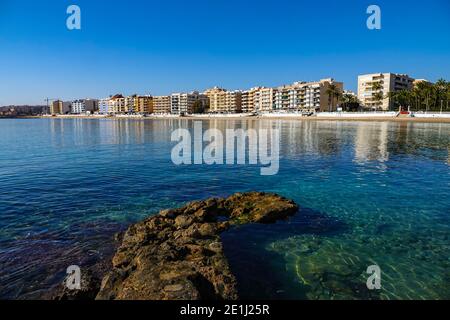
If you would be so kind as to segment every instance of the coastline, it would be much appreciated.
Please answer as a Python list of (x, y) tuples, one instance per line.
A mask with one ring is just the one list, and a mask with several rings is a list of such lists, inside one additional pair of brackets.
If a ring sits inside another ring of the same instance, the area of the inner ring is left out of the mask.
[(310, 121), (352, 121), (375, 122), (411, 122), (434, 123), (450, 123), (450, 117), (403, 117), (381, 116), (364, 116), (360, 117), (348, 116), (340, 116), (336, 117), (330, 116), (310, 117), (290, 115), (286, 116), (281, 115), (261, 116), (199, 116), (149, 116), (145, 117), (139, 116), (121, 116), (117, 117), (105, 116), (91, 116), (65, 115), (63, 116), (26, 116), (20, 117), (0, 118), (1, 119), (100, 119), (121, 120), (125, 119), (130, 120), (166, 120), (170, 119), (175, 120), (244, 120), (287, 120)]

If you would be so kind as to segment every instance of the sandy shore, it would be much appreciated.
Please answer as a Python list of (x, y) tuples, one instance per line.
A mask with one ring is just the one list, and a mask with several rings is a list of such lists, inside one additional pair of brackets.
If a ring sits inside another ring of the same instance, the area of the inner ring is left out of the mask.
[(181, 119), (186, 120), (283, 120), (294, 121), (292, 120), (301, 121), (347, 121), (384, 122), (388, 121), (393, 122), (411, 122), (434, 123), (450, 123), (450, 118), (424, 118), (410, 117), (406, 118), (388, 117), (316, 117), (288, 116), (290, 117), (277, 116), (263, 117), (265, 116), (242, 117), (237, 116), (223, 117), (194, 116), (176, 117), (114, 117), (86, 116), (58, 116), (54, 117), (42, 116), (36, 116), (34, 117), (19, 117), (15, 119), (34, 119), (38, 118), (47, 119), (99, 119), (122, 120), (168, 120), (166, 119), (179, 120)]
[(378, 122), (383, 122), (387, 121), (396, 122), (416, 122), (439, 123), (450, 123), (450, 118), (408, 118), (386, 117), (378, 117), (368, 118), (360, 117), (362, 118), (350, 117), (339, 117), (341, 118), (335, 117), (288, 117), (290, 118), (284, 117), (260, 117), (260, 119), (267, 119), (286, 120), (323, 121), (355, 121)]

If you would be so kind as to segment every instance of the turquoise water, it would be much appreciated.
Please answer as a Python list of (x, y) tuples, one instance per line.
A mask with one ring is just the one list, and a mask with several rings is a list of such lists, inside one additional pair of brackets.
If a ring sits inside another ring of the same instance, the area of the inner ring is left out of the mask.
[[(169, 158), (174, 144), (170, 140), (172, 131), (178, 128), (192, 128), (193, 122), (186, 120), (130, 120), (34, 119), (30, 120), (0, 120), (0, 298), (35, 298), (43, 295), (64, 276), (66, 267), (72, 264), (88, 266), (111, 256), (113, 235), (128, 225), (162, 209), (179, 205), (187, 201), (251, 190), (276, 192), (293, 199), (302, 207), (299, 214), (289, 221), (268, 226), (250, 225), (231, 230), (223, 235), (224, 246), (232, 268), (239, 280), (241, 296), (247, 298), (294, 299), (450, 299), (450, 124), (422, 123), (297, 121), (285, 120), (215, 120), (203, 122), (203, 128), (279, 128), (281, 132), (280, 169), (277, 176), (260, 176), (260, 166), (216, 165), (174, 166)], [(381, 267), (381, 290), (369, 291), (366, 287), (366, 268), (374, 263)]]

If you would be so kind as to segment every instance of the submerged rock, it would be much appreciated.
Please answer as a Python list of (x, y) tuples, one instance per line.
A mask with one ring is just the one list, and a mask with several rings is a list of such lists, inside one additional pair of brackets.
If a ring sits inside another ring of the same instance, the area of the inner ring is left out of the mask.
[[(236, 279), (231, 271), (223, 251), (220, 234), (232, 225), (247, 223), (272, 223), (296, 214), (298, 207), (294, 202), (274, 194), (252, 192), (250, 193), (238, 193), (226, 199), (214, 199), (192, 202), (181, 208), (162, 211), (157, 215), (131, 226), (125, 233), (121, 245), (112, 260), (112, 269), (104, 278), (97, 299), (156, 300), (177, 300), (218, 299), (233, 300), (238, 298)], [(228, 221), (219, 221), (218, 217), (226, 217)]]

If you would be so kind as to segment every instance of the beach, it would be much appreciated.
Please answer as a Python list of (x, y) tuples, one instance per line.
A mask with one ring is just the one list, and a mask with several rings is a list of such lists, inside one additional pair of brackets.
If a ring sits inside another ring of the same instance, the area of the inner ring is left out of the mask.
[(269, 115), (251, 116), (228, 115), (224, 116), (216, 115), (212, 116), (208, 115), (167, 116), (149, 116), (123, 115), (117, 116), (95, 115), (88, 116), (86, 115), (68, 115), (46, 116), (39, 116), (21, 117), (24, 118), (41, 118), (46, 119), (50, 118), (57, 119), (106, 119), (119, 120), (124, 119), (147, 120), (181, 119), (192, 120), (287, 120), (310, 121), (353, 121), (376, 122), (384, 121), (395, 122), (411, 122), (434, 123), (450, 123), (450, 114), (444, 115), (437, 114), (428, 116), (402, 117), (388, 116), (354, 116), (350, 115), (330, 116), (305, 116), (289, 114), (290, 115), (274, 114)]

